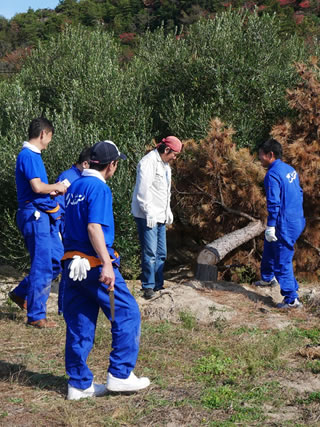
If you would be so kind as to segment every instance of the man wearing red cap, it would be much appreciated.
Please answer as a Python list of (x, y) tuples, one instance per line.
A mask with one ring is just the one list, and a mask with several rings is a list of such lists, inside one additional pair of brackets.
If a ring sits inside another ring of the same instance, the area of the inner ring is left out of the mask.
[(182, 144), (180, 140), (174, 136), (168, 136), (159, 143), (156, 148), (142, 158), (139, 163), (137, 169), (137, 178), (132, 200), (132, 213), (136, 221), (141, 248), (141, 265), (142, 269), (141, 280), (145, 298), (150, 299), (155, 295), (155, 291), (163, 289), (163, 269), (166, 256), (166, 225), (172, 224), (173, 220), (172, 212), (170, 207), (171, 185), (171, 170), (169, 163), (175, 159), (177, 154), (181, 152)]

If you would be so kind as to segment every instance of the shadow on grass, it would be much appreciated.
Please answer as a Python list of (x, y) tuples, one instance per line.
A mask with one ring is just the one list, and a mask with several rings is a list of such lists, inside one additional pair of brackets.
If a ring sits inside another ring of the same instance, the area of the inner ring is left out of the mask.
[(3, 307), (0, 307), (0, 320), (22, 321), (25, 319), (26, 314), (27, 313), (23, 311), (14, 307), (5, 306), (1, 306)]
[(67, 379), (63, 376), (58, 376), (48, 373), (40, 373), (27, 370), (25, 365), (19, 364), (9, 363), (3, 360), (0, 360), (0, 380), (12, 382), (17, 383), (23, 386), (34, 387), (47, 390), (54, 391), (58, 393), (63, 395), (66, 393), (67, 385)]
[(219, 282), (201, 282), (203, 287), (206, 289), (212, 289), (227, 292), (239, 294), (243, 295), (253, 302), (260, 302), (271, 308), (275, 308), (276, 306), (271, 296), (265, 296), (253, 291), (246, 289), (242, 286), (233, 282), (217, 281)]

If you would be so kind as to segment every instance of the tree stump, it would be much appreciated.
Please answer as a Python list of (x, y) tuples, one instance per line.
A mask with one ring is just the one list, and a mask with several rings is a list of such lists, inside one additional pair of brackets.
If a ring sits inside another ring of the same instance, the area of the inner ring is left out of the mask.
[(245, 227), (234, 231), (206, 245), (204, 249), (199, 254), (197, 260), (197, 266), (196, 279), (200, 281), (217, 281), (218, 269), (216, 264), (220, 261), (230, 252), (263, 232), (266, 226), (260, 221), (252, 221)]

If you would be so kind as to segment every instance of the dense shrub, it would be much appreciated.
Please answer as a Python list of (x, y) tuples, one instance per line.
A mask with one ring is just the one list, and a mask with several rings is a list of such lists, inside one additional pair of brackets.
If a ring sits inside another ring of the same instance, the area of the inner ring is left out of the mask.
[(0, 219), (3, 225), (1, 230), (0, 257), (17, 265), (17, 258), (25, 258), (22, 240), (14, 224), (16, 201), (14, 178), (14, 165), (29, 122), (33, 117), (43, 114), (54, 122), (56, 130), (52, 143), (43, 155), (50, 181), (54, 181), (61, 171), (70, 167), (83, 147), (101, 139), (113, 139), (128, 156), (128, 161), (122, 163), (110, 184), (113, 190), (117, 240), (115, 245), (122, 255), (125, 275), (133, 275), (137, 272), (138, 248), (135, 227), (130, 213), (130, 204), (137, 163), (144, 153), (146, 145), (150, 145), (152, 138), (175, 134), (181, 138), (199, 138), (205, 134), (212, 116), (219, 117), (236, 131), (234, 139), (238, 146), (253, 147), (260, 138), (267, 135), (272, 125), (290, 112), (285, 97), (285, 89), (292, 87), (298, 78), (292, 66), (292, 62), (306, 58), (306, 48), (296, 36), (288, 36), (285, 41), (276, 17), (234, 12), (226, 12), (212, 20), (200, 22), (189, 28), (188, 34), (164, 33), (163, 28), (154, 33), (148, 33), (137, 40), (137, 50), (132, 60), (125, 64), (121, 60), (123, 53), (119, 40), (99, 29), (92, 31), (81, 28), (68, 28), (56, 39), (52, 39), (34, 49), (17, 76), (0, 84), (0, 164), (1, 170)]
[[(121, 70), (119, 60), (121, 53), (120, 45), (109, 35), (100, 31), (88, 32), (80, 28), (68, 30), (56, 40), (52, 40), (46, 45), (40, 45), (32, 54), (14, 83), (3, 82), (0, 91), (1, 168), (4, 172), (1, 177), (1, 185), (4, 190), (0, 196), (0, 209), (2, 213), (8, 207), (8, 214), (12, 219), (15, 211), (14, 164), (22, 142), (26, 137), (26, 130), (29, 122), (33, 117), (43, 113), (54, 122), (56, 132), (48, 150), (42, 154), (46, 164), (49, 181), (54, 181), (60, 172), (70, 167), (84, 146), (89, 145), (98, 140), (112, 139), (128, 157), (127, 161), (121, 163), (116, 175), (110, 183), (113, 190), (116, 225), (118, 239), (115, 245), (126, 261), (124, 270), (133, 275), (137, 269), (137, 244), (135, 228), (130, 213), (131, 192), (135, 177), (135, 170), (138, 159), (143, 155), (146, 142), (151, 141), (150, 107), (141, 102), (141, 90), (130, 70)], [(8, 236), (3, 229), (2, 250), (3, 257), (8, 257)]]
[(227, 125), (231, 125), (236, 131), (235, 140), (238, 146), (251, 146), (267, 135), (272, 124), (280, 118), (288, 115), (290, 111), (285, 96), (286, 88), (292, 87), (297, 80), (297, 76), (292, 65), (295, 60), (307, 58), (308, 54), (302, 40), (295, 36), (287, 36), (283, 34), (280, 22), (276, 16), (264, 15), (260, 17), (256, 13), (231, 11), (220, 14), (214, 20), (203, 20), (190, 27), (187, 34), (176, 35), (172, 34), (164, 35), (164, 28), (154, 33), (149, 33), (142, 37), (139, 50), (135, 59), (136, 69), (144, 69), (145, 77), (144, 99), (155, 106), (153, 113), (155, 129), (159, 134), (173, 132), (184, 138), (200, 138), (206, 135), (211, 117), (220, 117)]

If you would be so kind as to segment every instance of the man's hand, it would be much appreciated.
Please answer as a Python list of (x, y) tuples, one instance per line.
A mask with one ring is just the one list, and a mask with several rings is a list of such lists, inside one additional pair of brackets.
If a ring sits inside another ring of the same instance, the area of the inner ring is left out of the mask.
[(56, 188), (55, 190), (50, 193), (51, 196), (64, 195), (66, 192), (68, 187), (63, 184), (64, 183), (59, 182), (55, 184)]
[(151, 216), (146, 215), (148, 216), (146, 217), (147, 227), (152, 229), (153, 228), (156, 226), (157, 222), (155, 218)]
[(173, 222), (173, 215), (171, 211), (172, 210), (170, 210), (167, 215), (166, 222), (167, 225), (171, 225)]
[(88, 259), (75, 255), (74, 257), (73, 255), (73, 259), (69, 265), (69, 271), (70, 269), (69, 277), (75, 281), (81, 281), (87, 278), (87, 273), (91, 268)]
[(278, 240), (275, 234), (275, 227), (268, 226), (265, 231), (265, 237), (268, 242), (273, 242)]
[(114, 290), (115, 276), (112, 264), (110, 263), (103, 265), (99, 279), (99, 281), (107, 285), (108, 285), (108, 289), (109, 291), (113, 291)]

